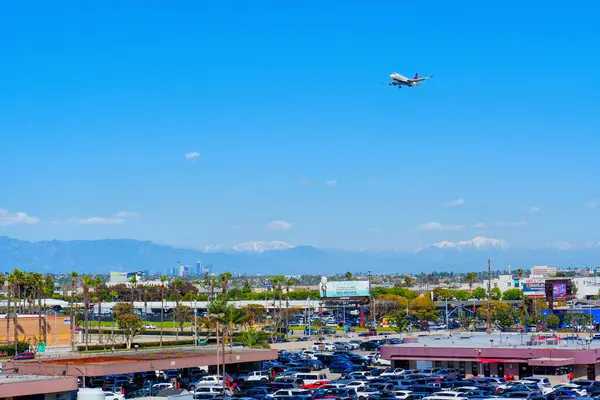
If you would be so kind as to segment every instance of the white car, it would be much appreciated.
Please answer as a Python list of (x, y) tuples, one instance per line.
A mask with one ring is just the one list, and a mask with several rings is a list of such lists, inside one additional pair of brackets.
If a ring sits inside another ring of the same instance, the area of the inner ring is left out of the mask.
[(211, 386), (215, 387), (218, 386), (222, 387), (223, 385), (223, 376), (211, 375), (210, 376), (206, 376), (195, 382), (191, 382), (189, 385), (189, 391), (193, 391), (197, 388), (195, 387), (204, 386)]
[(124, 400), (124, 395), (120, 394), (122, 393), (108, 392), (104, 392), (105, 400)]
[(152, 386), (152, 392), (156, 393), (164, 389), (171, 388), (173, 388), (174, 387), (172, 383), (158, 383), (153, 385)]
[(275, 397), (278, 396), (299, 396), (309, 394), (308, 390), (302, 389), (283, 389), (276, 391), (273, 396)]
[(144, 327), (144, 329), (148, 330), (152, 330), (157, 329), (156, 325), (152, 324), (146, 324)]
[(402, 368), (387, 368), (384, 372), (379, 375), (382, 376), (397, 376), (401, 375), (404, 371), (404, 369)]
[(407, 390), (395, 390), (397, 391), (393, 391), (394, 395), (397, 399), (401, 399), (403, 400), (408, 398), (412, 392), (413, 391)]
[(346, 384), (345, 387), (357, 388), (360, 387), (366, 387), (367, 383), (367, 381), (351, 381)]
[(253, 371), (248, 373), (245, 379), (248, 381), (264, 381), (264, 382), (268, 381), (270, 376), (268, 372), (266, 371)]
[(321, 342), (315, 342), (312, 347), (314, 351), (335, 351), (335, 345), (331, 344), (333, 343)]
[(202, 387), (198, 387), (193, 391), (194, 395), (201, 394), (216, 394), (214, 395), (221, 394), (223, 391), (223, 387), (211, 386), (200, 386)]
[(391, 366), (391, 361), (389, 360), (384, 359), (379, 356), (377, 356), (373, 358), (373, 364), (376, 366)]
[(570, 383), (565, 383), (561, 384), (558, 384), (553, 387), (551, 392), (557, 390), (570, 390), (576, 392), (580, 396), (587, 396), (587, 390), (578, 385)]

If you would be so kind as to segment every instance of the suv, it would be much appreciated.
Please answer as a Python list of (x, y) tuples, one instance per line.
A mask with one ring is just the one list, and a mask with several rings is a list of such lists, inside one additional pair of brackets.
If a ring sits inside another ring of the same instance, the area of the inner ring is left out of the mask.
[(261, 381), (266, 382), (268, 381), (270, 376), (268, 372), (266, 371), (252, 371), (247, 374), (245, 378), (244, 377), (240, 377), (240, 379), (244, 379), (248, 381)]
[(375, 341), (367, 341), (363, 342), (359, 345), (359, 349), (362, 351), (374, 351), (378, 350), (381, 346), (379, 342)]

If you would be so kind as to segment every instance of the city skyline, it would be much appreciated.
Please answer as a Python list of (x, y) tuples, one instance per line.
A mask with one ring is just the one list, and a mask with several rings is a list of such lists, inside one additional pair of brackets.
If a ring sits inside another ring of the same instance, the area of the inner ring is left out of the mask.
[[(516, 248), (538, 248), (561, 242), (576, 246), (599, 241), (600, 193), (596, 186), (599, 119), (596, 111), (600, 79), (593, 73), (600, 60), (596, 50), (600, 33), (594, 18), (599, 6), (591, 2), (566, 8), (540, 2), (506, 2), (494, 11), (469, 0), (459, 5), (435, 2), (426, 19), (402, 19), (385, 4), (304, 4), (303, 8), (275, 2), (251, 5), (240, 2), (212, 5), (183, 2), (180, 9), (157, 5), (121, 7), (117, 13), (108, 5), (65, 7), (5, 5), (0, 16), (0, 32), (5, 39), (0, 46), (8, 61), (0, 66), (0, 128), (4, 132), (0, 155), (0, 235), (26, 240), (89, 240), (107, 238), (137, 239), (193, 249), (272, 241), (351, 251), (393, 249), (407, 251), (445, 241), (454, 243), (482, 236), (504, 241)], [(399, 89), (382, 84), (393, 70), (408, 76), (436, 74), (425, 86)]]

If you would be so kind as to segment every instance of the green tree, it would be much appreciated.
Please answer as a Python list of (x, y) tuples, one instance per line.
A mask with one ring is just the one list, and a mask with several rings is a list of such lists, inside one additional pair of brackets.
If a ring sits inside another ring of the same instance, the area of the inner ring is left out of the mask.
[(465, 290), (457, 290), (456, 292), (455, 290), (454, 297), (459, 301), (466, 301), (470, 299), (472, 294)]
[(252, 293), (252, 287), (249, 280), (246, 279), (243, 284), (242, 289), (242, 293), (245, 295), (251, 293)]
[(410, 314), (417, 319), (421, 321), (434, 321), (438, 319), (439, 313), (435, 306), (435, 303), (431, 300), (429, 296), (429, 292), (427, 292), (413, 300), (411, 309)]
[(560, 325), (560, 319), (556, 314), (552, 314), (547, 317), (547, 321), (548, 327), (555, 329)]
[(511, 289), (507, 289), (502, 295), (502, 299), (505, 300), (521, 300), (525, 299), (525, 296), (522, 290), (517, 288), (513, 288)]
[(493, 287), (495, 288), (492, 288), (490, 293), (492, 300), (499, 300), (502, 298), (502, 294), (501, 290), (497, 287)]
[(258, 331), (253, 328), (249, 328), (241, 332), (239, 336), (239, 340), (247, 347), (252, 348), (270, 348), (268, 341), (268, 337), (266, 332), (262, 331)]
[(408, 328), (410, 325), (410, 319), (406, 312), (398, 311), (392, 316), (391, 321), (393, 324), (393, 329), (398, 333), (400, 333), (408, 330)]
[[(493, 311), (492, 317), (496, 324), (503, 330), (505, 330), (513, 326), (517, 317), (515, 310), (511, 307), (507, 305), (507, 307), (496, 306)], [(501, 303), (499, 304), (506, 305), (505, 303)]]
[(349, 271), (345, 273), (345, 279), (348, 280), (352, 280), (353, 276), (352, 272)]
[(474, 290), (472, 289), (475, 282), (477, 282), (478, 278), (478, 275), (474, 272), (468, 272), (465, 277), (466, 280), (469, 287), (469, 291), (470, 291)]
[(130, 303), (125, 302), (122, 302), (115, 304), (113, 308), (113, 312), (114, 318), (118, 320), (119, 316), (127, 314), (134, 314), (133, 309)]
[(404, 284), (407, 289), (415, 284), (415, 280), (412, 276), (408, 275), (404, 275), (403, 278)]
[(126, 345), (129, 350), (132, 345), (134, 338), (142, 332), (144, 327), (143, 322), (141, 318), (134, 314), (128, 313), (126, 314), (121, 314), (117, 319), (117, 323), (119, 328), (123, 330), (126, 341)]
[(173, 311), (173, 313), (178, 324), (180, 333), (183, 333), (183, 329), (186, 322), (191, 322), (193, 316), (193, 312), (192, 308), (184, 305), (177, 305)]
[(487, 291), (482, 287), (477, 287), (471, 292), (472, 297), (478, 300), (482, 300), (486, 298), (487, 298)]

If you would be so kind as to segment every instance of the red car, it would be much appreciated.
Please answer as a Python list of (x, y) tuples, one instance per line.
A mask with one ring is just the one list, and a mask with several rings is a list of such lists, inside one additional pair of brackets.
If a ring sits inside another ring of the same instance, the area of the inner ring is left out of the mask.
[(303, 385), (302, 388), (303, 389), (317, 389), (324, 385), (328, 383), (328, 381), (315, 381), (315, 382)]
[(35, 359), (35, 355), (33, 352), (29, 351), (26, 351), (15, 355), (11, 357), (11, 360), (26, 360)]

